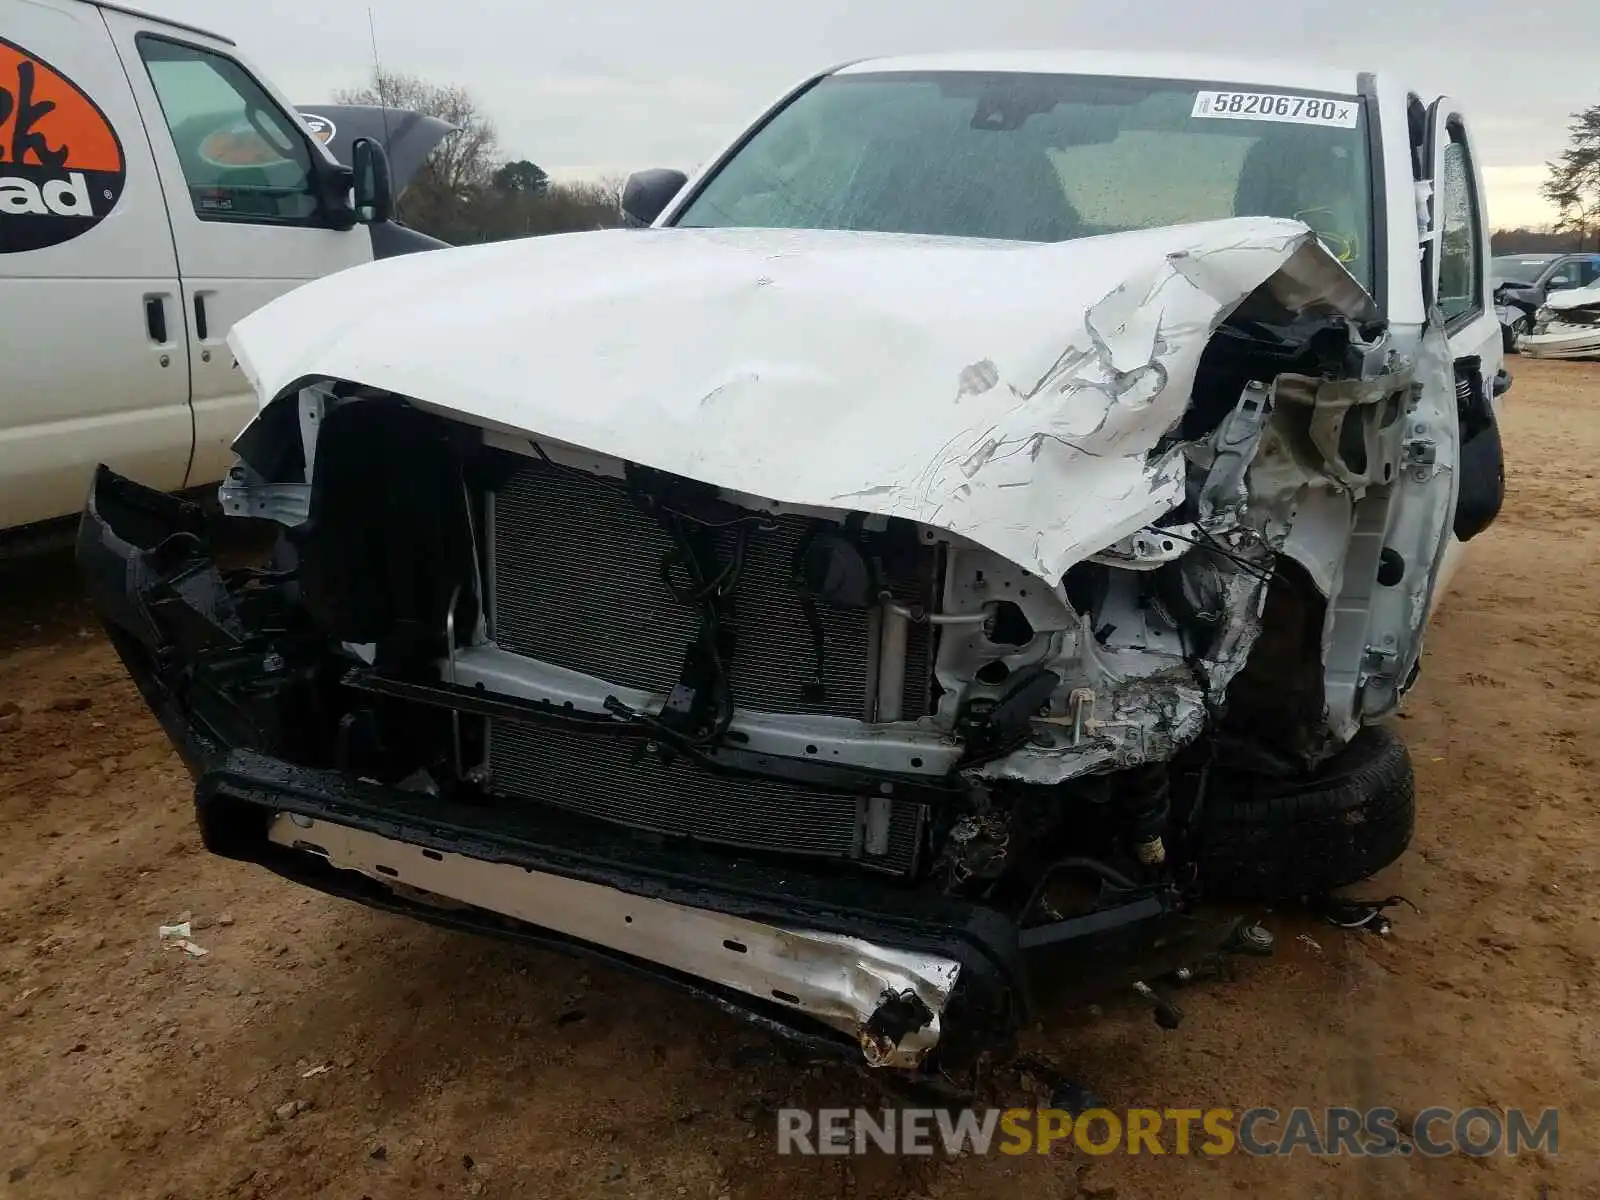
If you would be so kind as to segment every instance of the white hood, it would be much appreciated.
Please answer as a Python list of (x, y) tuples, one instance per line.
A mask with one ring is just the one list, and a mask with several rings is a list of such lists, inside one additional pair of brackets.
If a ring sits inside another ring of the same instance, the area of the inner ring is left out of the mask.
[(1281, 304), (1372, 316), (1371, 300), (1298, 222), (1247, 218), (1043, 245), (839, 232), (744, 230), (608, 231), (538, 238), (389, 259), (310, 282), (238, 323), (229, 342), (264, 403), (315, 378), (337, 378), (390, 391), (438, 409), (785, 503), (899, 516), (965, 536), (1046, 579), (1160, 516), (1182, 500), (1182, 456), (1148, 456), (1185, 412), (1201, 351), (1220, 321), (1265, 281)]
[(1581, 288), (1550, 291), (1544, 304), (1557, 311), (1566, 311), (1576, 308), (1600, 305), (1600, 285)]

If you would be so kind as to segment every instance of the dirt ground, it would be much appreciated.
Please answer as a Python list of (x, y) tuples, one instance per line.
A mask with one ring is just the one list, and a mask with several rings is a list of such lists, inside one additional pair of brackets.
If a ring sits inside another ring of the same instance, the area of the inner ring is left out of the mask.
[[(70, 563), (59, 556), (0, 573), (0, 705), (20, 705), (20, 718), (0, 721), (0, 1197), (202, 1197), (581, 1196), (703, 1200), (834, 1196), (942, 1200), (1003, 1194), (1072, 1198), (1473, 1196), (1559, 1200), (1600, 1196), (1594, 1129), (1600, 1110), (1600, 784), (1600, 620), (1600, 365), (1517, 362), (1506, 411), (1511, 496), (1501, 521), (1477, 543), (1432, 631), (1425, 669), (1402, 721), (1419, 772), (1420, 828), (1412, 850), (1373, 887), (1415, 900), (1388, 939), (1268, 913), (1280, 950), (1233, 981), (1183, 993), (1188, 1021), (1168, 1034), (1132, 1005), (1033, 1032), (1032, 1041), (1117, 1106), (1357, 1105), (1561, 1108), (1561, 1153), (1489, 1158), (1327, 1160), (1127, 1156), (805, 1159), (775, 1154), (775, 1106), (880, 1106), (892, 1101), (854, 1071), (790, 1065), (734, 1020), (609, 970), (377, 914), (204, 854), (191, 823), (187, 777), (74, 592)], [(189, 913), (203, 958), (160, 946), (156, 927)]]

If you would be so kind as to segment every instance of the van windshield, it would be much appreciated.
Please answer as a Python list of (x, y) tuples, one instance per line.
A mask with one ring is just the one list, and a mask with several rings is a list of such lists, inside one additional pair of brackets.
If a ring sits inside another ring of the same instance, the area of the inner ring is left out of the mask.
[(682, 227), (824, 228), (1050, 242), (1235, 216), (1296, 217), (1312, 227), (1355, 277), (1370, 288), (1372, 226), (1365, 105), (1357, 97), (1275, 92), (1220, 83), (1041, 74), (965, 72), (884, 73), (830, 75), (795, 98), (754, 134), (701, 188), (673, 223)]

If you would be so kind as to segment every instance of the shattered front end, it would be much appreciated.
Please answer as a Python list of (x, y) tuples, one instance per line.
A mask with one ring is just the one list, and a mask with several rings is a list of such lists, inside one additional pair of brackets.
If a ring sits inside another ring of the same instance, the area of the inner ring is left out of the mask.
[(1600, 358), (1600, 286), (1554, 293), (1535, 313), (1531, 329), (1518, 340), (1518, 348), (1530, 357), (1575, 359)]
[[(1070, 346), (1010, 366), (952, 348), (951, 395), (910, 411), (904, 439), (935, 454), (861, 440), (843, 465), (792, 421), (794, 379), (841, 387), (804, 410), (815, 422), (863, 420), (863, 391), (791, 346), (753, 345), (666, 425), (660, 408), (616, 429), (581, 429), (582, 409), (552, 404), (542, 415), (493, 403), (493, 380), (461, 374), (454, 400), (434, 363), (401, 380), (350, 346), (315, 368), (298, 353), (273, 374), (270, 338), (240, 348), (270, 402), (240, 438), (222, 509), (276, 531), (272, 554), (226, 567), (196, 509), (100, 469), (80, 527), (79, 563), (123, 660), (195, 775), (197, 815), (207, 848), (327, 891), (448, 924), (559, 945), (672, 981), (761, 1022), (886, 1067), (941, 1070), (1007, 1044), (1042, 998), (1087, 998), (1161, 978), (1220, 949), (1239, 925), (1195, 908), (1207, 885), (1193, 850), (1210, 766), (1223, 757), (1314, 763), (1396, 702), (1415, 667), (1414, 629), (1421, 629), (1449, 502), (1453, 395), (1420, 382), (1427, 346), (1395, 347), (1356, 285), (1302, 231), (1273, 223), (1253, 244), (1229, 227), (1157, 255), (1081, 312)], [(671, 237), (665, 252), (743, 268), (749, 246)], [(997, 251), (920, 247), (960, 268), (992, 270)], [(828, 275), (861, 252), (836, 238), (815, 249)], [(784, 300), (806, 305), (804, 254)], [(705, 418), (732, 390), (745, 392), (736, 414)], [(770, 410), (752, 377), (782, 392)]]

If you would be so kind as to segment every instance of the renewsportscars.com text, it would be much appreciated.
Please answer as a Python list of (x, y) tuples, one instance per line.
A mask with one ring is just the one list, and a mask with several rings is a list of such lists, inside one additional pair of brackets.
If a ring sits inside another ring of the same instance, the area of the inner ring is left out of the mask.
[(1092, 1155), (1129, 1154), (1222, 1156), (1241, 1152), (1256, 1156), (1474, 1156), (1558, 1153), (1559, 1111), (1549, 1107), (1533, 1115), (1517, 1109), (1429, 1107), (1404, 1121), (1395, 1108), (1322, 1108), (1251, 1108), (1090, 1110), (1079, 1114), (1053, 1109), (785, 1109), (777, 1113), (778, 1153), (807, 1155), (894, 1154), (1042, 1154), (1071, 1149)]

